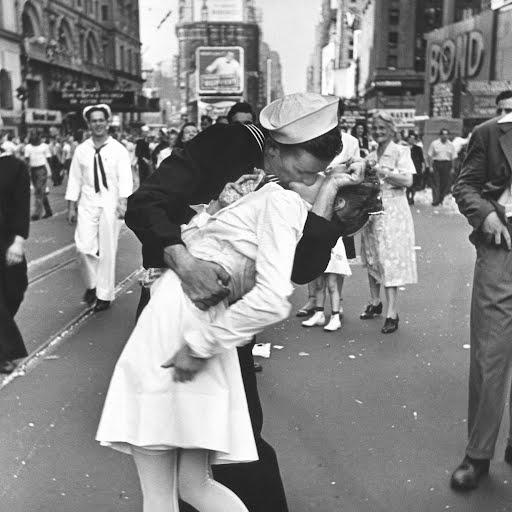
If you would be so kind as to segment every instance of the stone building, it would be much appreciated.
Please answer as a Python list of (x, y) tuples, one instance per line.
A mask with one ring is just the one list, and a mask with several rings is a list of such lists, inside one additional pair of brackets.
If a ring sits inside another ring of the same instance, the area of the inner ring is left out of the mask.
[(19, 24), (14, 2), (11, 0), (0, 0), (0, 116), (3, 122), (3, 128), (12, 133), (16, 133), (21, 119), (21, 104), (16, 96), (16, 90), (21, 84), (20, 49), (21, 38)]
[[(138, 0), (25, 0), (18, 3), (18, 19), (21, 41), (22, 80), (26, 88), (28, 109), (62, 111), (64, 124), (71, 128), (81, 121), (76, 113), (78, 105), (66, 105), (62, 98), (63, 91), (106, 91), (119, 90), (134, 91), (133, 98), (137, 98), (142, 88), (139, 27), (139, 9)], [(135, 99), (133, 105), (127, 105), (127, 110), (137, 110)], [(30, 120), (30, 110), (28, 111), (27, 125)], [(133, 112), (129, 118), (135, 119)]]

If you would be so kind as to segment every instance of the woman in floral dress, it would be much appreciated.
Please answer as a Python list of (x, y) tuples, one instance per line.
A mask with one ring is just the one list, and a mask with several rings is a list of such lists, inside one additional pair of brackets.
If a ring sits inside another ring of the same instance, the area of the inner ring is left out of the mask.
[(381, 182), (384, 215), (372, 216), (369, 222), (362, 231), (361, 258), (368, 271), (371, 300), (359, 318), (364, 319), (371, 319), (381, 314), (383, 310), (380, 294), (381, 285), (385, 288), (386, 302), (386, 319), (381, 333), (388, 334), (397, 330), (399, 321), (398, 308), (398, 287), (417, 282), (414, 224), (406, 196), (406, 190), (412, 183), (415, 170), (409, 148), (395, 143), (392, 140), (396, 130), (393, 120), (386, 112), (378, 112), (373, 119), (372, 128), (373, 136), (379, 147), (367, 156), (367, 163), (376, 170)]

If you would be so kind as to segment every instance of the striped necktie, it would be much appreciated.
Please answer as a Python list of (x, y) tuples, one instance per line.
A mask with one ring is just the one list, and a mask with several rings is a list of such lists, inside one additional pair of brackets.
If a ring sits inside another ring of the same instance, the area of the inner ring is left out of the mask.
[(99, 194), (100, 190), (98, 172), (98, 165), (100, 170), (103, 187), (108, 190), (107, 179), (106, 181), (106, 176), (100, 152), (102, 148), (106, 147), (106, 143), (101, 146), (95, 149), (94, 162), (94, 182), (95, 192)]

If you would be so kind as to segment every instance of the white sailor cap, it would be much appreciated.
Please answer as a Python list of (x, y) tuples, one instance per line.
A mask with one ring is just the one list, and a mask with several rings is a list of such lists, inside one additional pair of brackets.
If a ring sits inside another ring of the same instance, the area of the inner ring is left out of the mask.
[(112, 116), (112, 114), (110, 106), (106, 104), (98, 104), (94, 105), (88, 106), (84, 108), (82, 113), (83, 119), (87, 122), (88, 122), (88, 118), (87, 116), (93, 111), (102, 111), (104, 112), (107, 119), (110, 119)]
[(325, 96), (315, 93), (296, 93), (285, 96), (273, 102), (264, 108), (260, 114), (260, 124), (267, 129), (274, 140), (283, 144), (299, 144), (323, 135), (337, 126), (338, 122), (338, 108), (339, 98), (332, 96)]

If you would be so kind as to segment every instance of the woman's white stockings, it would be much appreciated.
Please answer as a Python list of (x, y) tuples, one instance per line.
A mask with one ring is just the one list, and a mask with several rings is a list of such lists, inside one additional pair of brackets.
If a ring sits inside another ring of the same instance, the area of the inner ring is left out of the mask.
[(144, 512), (179, 512), (178, 503), (178, 493), (182, 500), (188, 503), (200, 512), (249, 512), (238, 496), (226, 487), (213, 480), (209, 460), (209, 452), (205, 450), (171, 450), (164, 452), (157, 452), (150, 454), (134, 451), (134, 459), (139, 475), (143, 494)]

